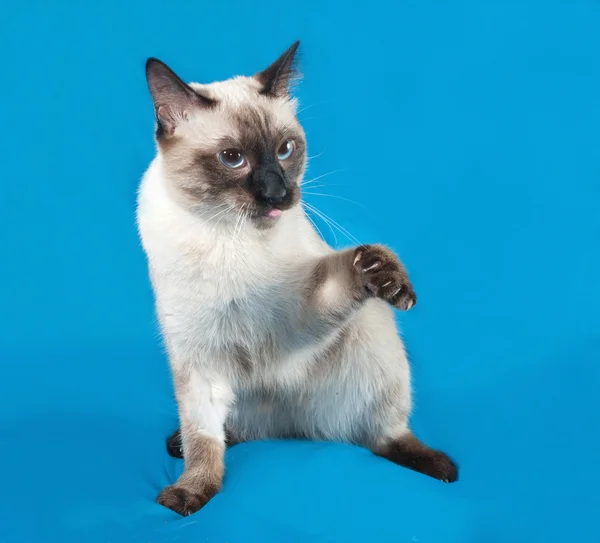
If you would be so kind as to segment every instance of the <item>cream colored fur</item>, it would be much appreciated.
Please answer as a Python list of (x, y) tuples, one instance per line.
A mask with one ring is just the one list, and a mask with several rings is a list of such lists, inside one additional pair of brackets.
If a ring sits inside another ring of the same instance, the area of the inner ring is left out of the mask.
[[(298, 326), (311, 315), (304, 314), (303, 288), (309, 271), (320, 258), (332, 252), (316, 233), (299, 206), (285, 212), (275, 226), (268, 230), (244, 228), (234, 237), (235, 221), (198, 219), (170, 197), (169, 182), (164, 175), (159, 154), (145, 174), (139, 193), (138, 224), (149, 263), (159, 320), (175, 374), (188, 373), (195, 385), (182, 399), (181, 409), (197, 420), (198, 430), (222, 439), (222, 427), (228, 415), (233, 431), (243, 439), (295, 435), (368, 444), (368, 440), (399, 436), (405, 429), (410, 408), (409, 368), (395, 324), (393, 310), (383, 300), (369, 299), (349, 316), (350, 333), (340, 360), (334, 362), (335, 371), (321, 367), (318, 358), (336, 338), (337, 329), (316, 340), (312, 333), (306, 333), (306, 344), (299, 343), (290, 335), (304, 336)], [(320, 310), (325, 312), (344, 302), (343, 287), (330, 277), (322, 288), (319, 297)], [(250, 377), (241, 374), (236, 361), (229, 359), (233, 345), (243, 345), (254, 359), (255, 371)], [(280, 342), (277, 359), (260, 359), (266, 354), (262, 345), (266, 336), (271, 336)], [(382, 407), (395, 405), (386, 412)]]
[[(285, 211), (269, 228), (258, 228), (234, 204), (217, 206), (199, 199), (192, 201), (177, 187), (182, 184), (173, 171), (196, 146), (210, 148), (237, 128), (226, 112), (253, 108), (270, 117), (272, 124), (297, 125), (294, 100), (259, 96), (256, 79), (239, 77), (229, 81), (192, 87), (219, 102), (217, 110), (185, 112), (176, 120), (175, 136), (185, 143), (178, 148), (162, 147), (144, 175), (139, 191), (137, 220), (156, 300), (156, 310), (172, 368), (182, 430), (183, 451), (186, 458), (201, 446), (213, 452), (209, 463), (195, 459), (195, 466), (187, 465), (179, 485), (203, 497), (200, 481), (209, 481), (216, 490), (222, 468), (218, 459), (227, 435), (238, 441), (283, 437), (299, 437), (355, 443), (375, 449), (409, 434), (407, 425), (411, 406), (409, 366), (390, 304), (377, 298), (356, 299), (352, 268), (357, 258), (352, 251), (336, 252), (319, 237), (299, 204)], [(161, 503), (181, 511), (193, 511), (202, 505), (169, 505), (171, 499), (181, 499), (172, 491)], [(320, 266), (329, 272), (315, 279)], [(194, 170), (184, 179), (193, 183)]]

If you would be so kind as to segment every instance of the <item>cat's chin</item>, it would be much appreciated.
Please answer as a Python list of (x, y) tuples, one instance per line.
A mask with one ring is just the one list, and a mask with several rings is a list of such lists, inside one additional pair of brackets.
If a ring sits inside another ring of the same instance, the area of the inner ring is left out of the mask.
[(260, 228), (268, 228), (273, 226), (276, 224), (283, 214), (284, 210), (277, 208), (272, 208), (258, 214), (253, 217), (253, 221), (256, 226)]

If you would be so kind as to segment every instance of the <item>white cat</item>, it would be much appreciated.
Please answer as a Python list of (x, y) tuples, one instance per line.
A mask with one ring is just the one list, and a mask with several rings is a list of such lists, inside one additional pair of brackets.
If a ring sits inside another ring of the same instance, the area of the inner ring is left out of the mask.
[(404, 268), (393, 253), (378, 244), (334, 252), (316, 233), (299, 204), (301, 183), (306, 161), (306, 143), (289, 90), (298, 42), (270, 66), (253, 77), (239, 77), (206, 85), (186, 84), (161, 61), (148, 59), (146, 73), (155, 108), (158, 153), (143, 178), (138, 199), (138, 223), (156, 299), (156, 308), (171, 363), (182, 428), (171, 439), (172, 450), (180, 441), (186, 468), (177, 482), (160, 493), (158, 502), (182, 514), (191, 514), (203, 506), (221, 487), (225, 444), (265, 438), (297, 437), (359, 444), (396, 463), (448, 482), (457, 480), (457, 468), (449, 457), (424, 445), (408, 429), (411, 400), (409, 367), (391, 305), (407, 311), (417, 300)]

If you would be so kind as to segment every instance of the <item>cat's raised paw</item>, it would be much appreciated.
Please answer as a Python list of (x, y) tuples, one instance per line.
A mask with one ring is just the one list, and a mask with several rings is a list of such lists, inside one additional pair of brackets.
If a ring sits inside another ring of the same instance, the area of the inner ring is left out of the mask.
[(384, 299), (399, 309), (410, 310), (416, 303), (417, 298), (404, 267), (395, 254), (388, 249), (380, 245), (364, 245), (355, 249), (353, 261), (353, 267), (362, 285), (371, 295)]
[(156, 502), (170, 509), (183, 516), (188, 516), (198, 511), (216, 494), (217, 490), (207, 492), (206, 490), (198, 492), (176, 484), (164, 489), (159, 495)]

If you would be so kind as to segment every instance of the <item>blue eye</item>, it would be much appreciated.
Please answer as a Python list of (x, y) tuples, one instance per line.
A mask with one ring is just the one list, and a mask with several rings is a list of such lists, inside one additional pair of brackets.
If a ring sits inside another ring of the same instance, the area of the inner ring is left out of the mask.
[(294, 151), (295, 146), (294, 140), (291, 139), (284, 142), (279, 148), (277, 152), (277, 156), (278, 160), (283, 161), (289, 159), (292, 155)]
[(238, 149), (230, 148), (219, 153), (219, 159), (221, 163), (225, 166), (229, 168), (236, 169), (241, 167), (245, 165), (246, 161), (244, 156)]

